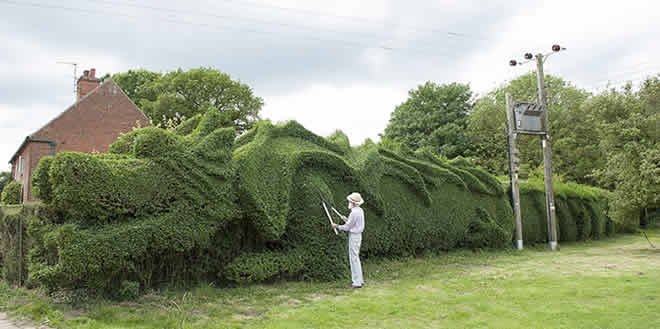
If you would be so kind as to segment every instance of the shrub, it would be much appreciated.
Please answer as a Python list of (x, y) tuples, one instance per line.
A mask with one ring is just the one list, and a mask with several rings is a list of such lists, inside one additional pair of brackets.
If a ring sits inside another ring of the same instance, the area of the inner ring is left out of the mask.
[(1, 274), (0, 278), (12, 283), (20, 283), (27, 281), (28, 271), (28, 260), (27, 256), (32, 244), (26, 234), (28, 223), (28, 218), (23, 214), (23, 210), (20, 206), (19, 208), (5, 209), (0, 208), (0, 260)]
[(218, 116), (210, 115), (200, 119), (199, 126), (186, 136), (181, 136), (167, 130), (153, 127), (138, 129), (123, 135), (110, 147), (111, 153), (95, 155), (70, 152), (60, 153), (40, 164), (41, 169), (34, 179), (42, 194), (49, 191), (39, 212), (39, 218), (31, 229), (36, 244), (32, 252), (32, 275), (51, 291), (60, 288), (74, 290), (81, 289), (104, 293), (112, 297), (125, 298), (124, 293), (133, 294), (136, 281), (145, 290), (162, 283), (206, 280), (220, 271), (229, 258), (237, 255), (241, 247), (235, 245), (225, 230), (235, 233), (241, 229), (234, 224), (239, 214), (233, 189), (235, 174), (232, 162), (232, 151), (235, 132), (232, 128), (212, 128)]
[(137, 298), (140, 294), (140, 283), (138, 282), (125, 280), (121, 282), (121, 287), (119, 291), (119, 295), (122, 300), (133, 300)]
[(33, 174), (32, 182), (33, 192), (34, 196), (39, 199), (46, 203), (50, 203), (53, 197), (51, 187), (52, 186), (49, 180), (49, 173), (53, 159), (53, 156), (44, 156), (39, 162)]
[[(217, 113), (211, 112), (191, 119), (176, 129), (142, 128), (123, 135), (110, 148), (110, 154), (97, 155), (62, 153), (43, 164), (43, 172), (35, 177), (35, 186), (51, 195), (39, 210), (39, 217), (30, 229), (35, 245), (32, 251), (31, 275), (48, 288), (104, 292), (118, 299), (161, 284), (214, 279), (247, 282), (286, 278), (329, 280), (349, 277), (345, 234), (334, 235), (320, 204), (321, 195), (340, 211), (347, 214), (345, 196), (358, 190), (365, 199), (366, 226), (362, 250), (364, 257), (399, 257), (455, 248), (501, 248), (512, 240), (513, 218), (507, 194), (494, 177), (463, 160), (449, 161), (424, 152), (404, 157), (369, 142), (354, 149), (339, 131), (328, 139), (315, 135), (294, 121), (276, 125), (263, 121), (237, 139), (233, 130), (220, 127), (226, 118)], [(521, 193), (533, 196), (523, 203), (523, 208), (538, 209), (537, 214), (523, 209), (523, 216), (534, 215), (538, 218), (525, 222), (525, 232), (538, 241), (544, 239), (544, 199), (537, 189), (529, 187)], [(587, 189), (559, 186), (562, 200), (582, 199), (600, 203), (599, 193)], [(593, 215), (597, 206), (587, 207), (578, 201), (582, 236), (593, 235)], [(562, 210), (574, 216), (572, 208), (562, 206)]]
[(16, 181), (12, 181), (5, 186), (0, 196), (0, 200), (2, 204), (9, 205), (20, 204), (22, 199), (21, 195), (21, 190), (22, 184)]
[[(245, 136), (240, 138), (234, 153), (234, 160), (237, 165), (239, 197), (245, 216), (256, 232), (254, 237), (247, 239), (255, 242), (243, 255), (233, 260), (226, 268), (225, 277), (242, 282), (283, 276), (308, 277), (318, 279), (335, 279), (348, 276), (345, 252), (346, 236), (333, 234), (329, 227), (327, 218), (320, 205), (319, 192), (333, 204), (344, 206), (346, 195), (358, 190), (364, 196), (367, 228), (364, 233), (362, 250), (365, 257), (395, 257), (419, 254), (427, 250), (445, 250), (460, 247), (479, 207), (483, 218), (483, 228), (476, 230), (482, 247), (501, 247), (503, 239), (510, 241), (513, 226), (511, 212), (505, 192), (491, 175), (478, 171), (476, 176), (470, 172), (472, 168), (456, 167), (442, 160), (441, 165), (418, 158), (406, 158), (368, 143), (353, 149), (339, 132), (325, 140), (312, 135), (300, 125), (291, 122), (279, 125), (262, 122)], [(495, 181), (484, 184), (483, 178)]]
[[(613, 225), (610, 218), (606, 216), (609, 192), (597, 188), (571, 183), (563, 183), (559, 181), (553, 183), (555, 203), (555, 216), (557, 224), (558, 241), (572, 241), (594, 239), (598, 239), (606, 235), (612, 234)], [(545, 196), (545, 187), (543, 181), (537, 178), (530, 178), (529, 183), (520, 185), (521, 211), (523, 226), (523, 240), (532, 244), (548, 241)]]

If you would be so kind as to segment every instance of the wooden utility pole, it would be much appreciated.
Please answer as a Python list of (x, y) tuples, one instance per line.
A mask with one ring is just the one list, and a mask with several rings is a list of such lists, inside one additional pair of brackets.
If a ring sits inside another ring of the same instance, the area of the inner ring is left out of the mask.
[(523, 250), (522, 228), (520, 202), (519, 185), (518, 178), (520, 167), (519, 152), (516, 145), (516, 137), (512, 98), (510, 93), (506, 93), (506, 114), (507, 120), (506, 124), (509, 158), (509, 166), (510, 180), (512, 195), (512, 206), (514, 211), (516, 227), (516, 248), (519, 250)]
[(553, 176), (552, 167), (552, 158), (550, 138), (550, 128), (548, 118), (548, 109), (545, 105), (544, 78), (543, 67), (543, 54), (536, 54), (537, 66), (538, 90), (538, 102), (542, 109), (543, 122), (545, 131), (545, 134), (541, 136), (543, 150), (544, 170), (544, 175), (546, 202), (546, 214), (548, 225), (548, 239), (551, 250), (556, 250), (557, 246), (557, 235), (555, 213), (555, 205), (553, 191), (553, 185), (552, 180)]

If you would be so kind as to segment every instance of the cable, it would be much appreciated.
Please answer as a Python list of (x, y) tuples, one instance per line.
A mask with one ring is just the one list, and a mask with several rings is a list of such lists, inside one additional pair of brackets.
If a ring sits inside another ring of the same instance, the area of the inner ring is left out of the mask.
[[(30, 2), (19, 2), (8, 0), (0, 0), (0, 3), (5, 3), (10, 5), (28, 7), (33, 7), (45, 9), (55, 9), (101, 15), (105, 15), (110, 14), (135, 20), (139, 20), (139, 16), (129, 15), (121, 13), (86, 9)], [(277, 35), (273, 32), (243, 28), (238, 28), (231, 26), (192, 22), (178, 20), (160, 17), (158, 17), (158, 20), (164, 21), (176, 24), (205, 27), (217, 30), (232, 30), (251, 33), (267, 35)], [(389, 51), (409, 50), (417, 50), (414, 48), (398, 48), (380, 45), (378, 46), (364, 44), (345, 40), (322, 38), (315, 37), (307, 35), (299, 35), (304, 39), (320, 42), (333, 42), (352, 47), (363, 48), (377, 48)], [(451, 54), (434, 52), (433, 55), (441, 57), (447, 57)], [(160, 8), (164, 10), (176, 11), (177, 10)], [(154, 10), (158, 7), (146, 8)]]
[(636, 75), (642, 73), (646, 73), (650, 71), (656, 70), (660, 70), (660, 65), (654, 63), (650, 63), (650, 65), (643, 65), (641, 69), (639, 67), (631, 68), (627, 70), (617, 71), (606, 76), (601, 76), (596, 79), (590, 79), (586, 82), (598, 84), (609, 81), (613, 79), (618, 79), (623, 76), (630, 75)]
[[(30, 2), (21, 2), (21, 3), (9, 0), (0, 0), (0, 3), (4, 3), (17, 6), (42, 8), (43, 9), (55, 9), (92, 14), (99, 15), (105, 15), (110, 14), (136, 20), (139, 20), (139, 16), (128, 15), (121, 13), (68, 7), (64, 6), (58, 6), (47, 4), (42, 4)], [(159, 17), (159, 20), (176, 24), (205, 27), (213, 28), (217, 30), (232, 30), (244, 32), (268, 35), (276, 35), (272, 32), (242, 28), (231, 27), (224, 25), (219, 25), (181, 21)], [(306, 39), (323, 42), (335, 42), (344, 44), (349, 46), (363, 48), (369, 48), (374, 47), (349, 41), (318, 38), (307, 36), (302, 37)]]
[[(365, 23), (383, 25), (388, 23), (384, 21), (376, 20), (361, 17), (330, 14), (311, 10), (277, 6), (258, 3), (250, 1), (234, 0), (219, 0), (225, 2), (237, 3), (240, 5), (261, 8), (265, 8), (291, 12), (297, 12), (297, 13), (309, 16), (324, 16)], [(477, 39), (485, 39), (483, 37), (465, 33), (460, 33), (448, 31), (443, 31), (435, 29), (431, 29), (427, 32), (440, 33), (445, 34), (450, 37), (457, 37)], [(418, 29), (420, 27), (414, 27), (403, 23), (401, 26), (413, 32), (425, 32)]]
[[(261, 20), (248, 17), (221, 15), (208, 12), (203, 12), (197, 11), (176, 9), (143, 5), (131, 4), (122, 2), (102, 0), (98, 0), (95, 2), (99, 2), (114, 5), (159, 11), (186, 14), (201, 15), (220, 19), (224, 19), (250, 21), (261, 24), (281, 26), (282, 27), (298, 29), (306, 29), (306, 30), (336, 33), (345, 33), (348, 31), (342, 31), (330, 29), (322, 29), (314, 28), (309, 26), (279, 22), (275, 21)], [(378, 38), (383, 37), (379, 35), (356, 32), (349, 32), (353, 34), (360, 34), (364, 36)]]

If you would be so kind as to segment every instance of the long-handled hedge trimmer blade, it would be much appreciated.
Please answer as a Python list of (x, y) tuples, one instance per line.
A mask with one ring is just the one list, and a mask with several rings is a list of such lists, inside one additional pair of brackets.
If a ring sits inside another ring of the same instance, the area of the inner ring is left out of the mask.
[[(332, 226), (334, 223), (331, 218), (331, 216), (329, 212), (325, 203), (325, 201), (322, 195), (320, 193), (321, 198), (321, 202), (325, 212)], [(336, 228), (332, 227), (336, 235), (338, 235)]]
[(340, 218), (341, 219), (346, 223), (345, 216), (338, 212), (332, 204), (332, 203), (327, 200), (323, 197), (321, 192), (319, 190), (319, 192), (321, 196), (322, 201), (328, 204), (333, 212), (337, 214)]

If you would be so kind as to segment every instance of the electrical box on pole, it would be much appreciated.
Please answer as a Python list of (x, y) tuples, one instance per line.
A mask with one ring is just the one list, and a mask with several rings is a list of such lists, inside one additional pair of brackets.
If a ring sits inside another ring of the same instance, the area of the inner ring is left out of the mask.
[[(565, 48), (555, 44), (552, 48), (552, 52), (545, 55), (540, 53), (535, 56), (528, 52), (524, 55), (525, 61), (509, 60), (509, 66), (517, 66), (530, 62), (535, 57), (537, 66), (538, 92), (538, 103), (532, 103), (518, 102), (512, 105), (509, 93), (506, 95), (507, 109), (507, 141), (509, 145), (509, 160), (512, 190), (517, 183), (517, 177), (519, 170), (519, 160), (516, 153), (515, 138), (517, 134), (537, 135), (541, 137), (543, 152), (544, 176), (546, 203), (546, 211), (548, 240), (551, 250), (557, 250), (557, 229), (555, 211), (555, 203), (553, 189), (552, 155), (551, 148), (550, 128), (545, 100), (545, 92), (543, 67), (544, 59), (554, 53), (565, 50)], [(515, 203), (518, 198), (514, 192), (514, 211), (520, 211), (515, 208)], [(516, 221), (518, 231), (518, 213), (516, 213)], [(522, 239), (521, 235), (516, 231), (516, 237)]]
[(544, 108), (538, 104), (522, 102), (518, 102), (514, 104), (513, 109), (514, 121), (516, 126), (515, 130), (531, 133), (544, 133), (543, 117)]

